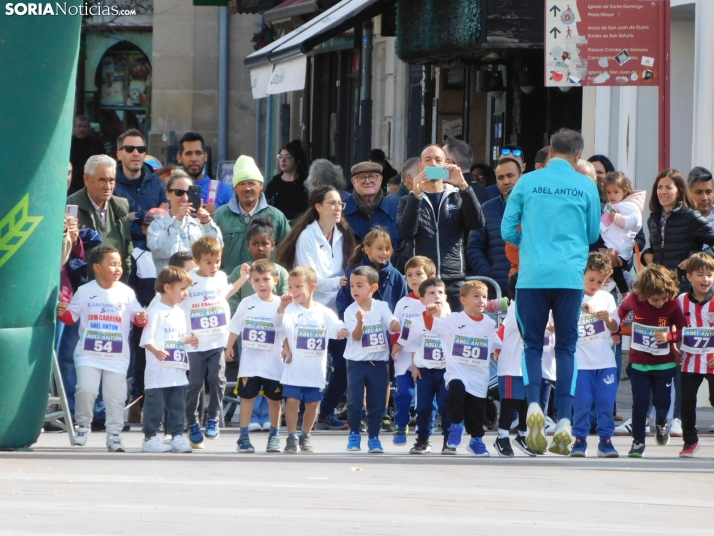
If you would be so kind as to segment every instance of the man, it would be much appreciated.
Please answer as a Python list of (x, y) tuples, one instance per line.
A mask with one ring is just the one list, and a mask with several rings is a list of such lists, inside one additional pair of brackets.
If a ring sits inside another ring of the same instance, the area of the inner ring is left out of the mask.
[(68, 189), (69, 196), (84, 187), (83, 176), (84, 165), (90, 156), (105, 154), (105, 149), (101, 142), (92, 135), (89, 121), (87, 117), (83, 115), (79, 115), (74, 119), (73, 128), (73, 132), (71, 141), (70, 160), (73, 171), (70, 185)]
[[(459, 166), (446, 163), (446, 155), (439, 145), (431, 144), (423, 150), (420, 159), (420, 170), (413, 182), (413, 189), (411, 193), (400, 200), (397, 218), (398, 230), (402, 239), (413, 242), (411, 255), (424, 255), (436, 262), (437, 276), (445, 282), (449, 305), (453, 311), (461, 311), (460, 294), (460, 287), (465, 277), (464, 254), (464, 233), (481, 228), (485, 224), (480, 204), (477, 199), (472, 186), (468, 184)], [(427, 180), (424, 169), (429, 166), (446, 167), (449, 172), (449, 180)]]
[(692, 169), (688, 176), (688, 186), (693, 199), (700, 214), (711, 223), (714, 223), (714, 211), (712, 211), (712, 203), (714, 199), (714, 183), (711, 172), (707, 169), (703, 167), (697, 166)]
[(398, 173), (390, 164), (386, 159), (385, 153), (379, 149), (372, 149), (369, 154), (368, 161), (374, 163), (381, 165), (383, 181), (382, 181), (381, 187), (386, 193), (387, 187), (387, 181), (392, 177), (398, 174)]
[(492, 198), (495, 194), (490, 193), (475, 177), (470, 170), (473, 163), (473, 152), (470, 146), (465, 142), (450, 136), (443, 148), (447, 164), (453, 164), (459, 167), (466, 181), (472, 188), (480, 204), (483, 204)]
[(549, 146), (546, 146), (537, 152), (535, 159), (535, 169), (537, 170), (546, 167), (549, 157)]
[(401, 170), (401, 182), (397, 191), (391, 196), (398, 206), (398, 204), (401, 198), (409, 194), (413, 188), (413, 181), (419, 171), (419, 157), (413, 157), (406, 160), (403, 164)]
[(372, 162), (363, 162), (353, 165), (351, 171), (352, 176), (351, 181), (354, 189), (352, 194), (347, 195), (344, 199), (345, 205), (344, 216), (361, 242), (372, 228), (379, 225), (387, 229), (392, 239), (393, 251), (397, 248), (400, 240), (396, 221), (397, 204), (385, 196), (380, 186), (382, 179), (382, 169), (380, 165)]
[(206, 210), (212, 217), (218, 207), (228, 203), (233, 196), (233, 192), (228, 184), (208, 178), (203, 174), (206, 158), (204, 139), (198, 132), (187, 132), (181, 138), (178, 143), (177, 161), (192, 178), (194, 185), (201, 186), (201, 197)]
[(121, 134), (117, 140), (117, 160), (115, 196), (126, 198), (129, 203), (132, 240), (135, 246), (147, 250), (146, 237), (142, 230), (142, 223), (145, 215), (150, 209), (158, 207), (168, 209), (165, 187), (166, 183), (154, 175), (153, 168), (144, 162), (147, 147), (143, 136), (138, 130), (130, 129)]
[(524, 175), (512, 189), (502, 221), (501, 232), (504, 240), (520, 247), (520, 264), (516, 309), (525, 349), (523, 375), (529, 406), (527, 420), (529, 429), (527, 439), (529, 447), (536, 451), (543, 451), (547, 445), (544, 432), (545, 418), (539, 403), (542, 376), (541, 367), (544, 332), (552, 310), (556, 339), (555, 353), (557, 366), (556, 395), (557, 414), (559, 418), (549, 451), (568, 456), (572, 440), (570, 418), (572, 413), (574, 382), (574, 355), (578, 337), (578, 326), (584, 283), (584, 272), (590, 245), (599, 238), (600, 205), (596, 184), (575, 170), (584, 146), (583, 137), (573, 130), (562, 130), (552, 136), (547, 167)]
[(521, 177), (521, 165), (514, 158), (502, 158), (495, 169), (499, 196), (489, 201), (482, 206), (485, 222), (485, 226), (478, 230), (471, 232), (468, 240), (467, 255), (475, 275), (490, 277), (499, 284), (503, 296), (508, 296), (508, 275), (511, 267), (511, 263), (506, 256), (505, 243), (501, 235), (501, 224), (509, 192)]

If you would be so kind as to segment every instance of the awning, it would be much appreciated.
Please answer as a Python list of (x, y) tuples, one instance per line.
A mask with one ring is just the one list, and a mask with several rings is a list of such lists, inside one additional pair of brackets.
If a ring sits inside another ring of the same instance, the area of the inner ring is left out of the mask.
[(271, 9), (264, 12), (263, 17), (264, 22), (270, 22), (320, 12), (320, 7), (317, 0), (285, 0), (285, 1)]
[(253, 86), (253, 98), (261, 98), (267, 95), (304, 89), (307, 54), (316, 46), (352, 28), (356, 25), (380, 14), (384, 4), (397, 0), (343, 0), (336, 5), (320, 14), (295, 30), (245, 58), (244, 63), (251, 71), (251, 80), (254, 80), (253, 71), (261, 67), (270, 66), (287, 63), (277, 74), (274, 69), (265, 93), (260, 95), (261, 89)]

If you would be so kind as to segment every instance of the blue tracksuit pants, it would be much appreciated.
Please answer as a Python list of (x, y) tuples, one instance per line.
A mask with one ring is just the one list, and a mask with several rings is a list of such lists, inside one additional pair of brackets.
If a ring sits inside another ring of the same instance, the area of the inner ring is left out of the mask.
[(617, 368), (612, 368), (578, 371), (573, 406), (574, 411), (573, 434), (576, 438), (586, 439), (591, 428), (590, 413), (592, 405), (595, 405), (597, 413), (597, 433), (600, 438), (605, 439), (612, 437), (614, 430), (613, 406), (616, 398), (617, 390)]

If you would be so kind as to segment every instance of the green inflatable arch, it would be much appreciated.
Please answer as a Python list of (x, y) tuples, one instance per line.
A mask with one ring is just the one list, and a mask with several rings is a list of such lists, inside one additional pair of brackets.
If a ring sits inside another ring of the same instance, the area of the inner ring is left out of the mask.
[[(3, 165), (0, 200), (0, 449), (17, 449), (29, 447), (37, 440), (43, 423), (47, 401), (55, 325), (55, 310), (57, 305), (63, 221), (81, 20), (81, 15), (8, 15), (3, 4), (0, 22), (0, 58), (6, 74), (5, 92), (0, 107), (3, 132), (0, 155)], [(81, 5), (75, 0), (66, 5)]]

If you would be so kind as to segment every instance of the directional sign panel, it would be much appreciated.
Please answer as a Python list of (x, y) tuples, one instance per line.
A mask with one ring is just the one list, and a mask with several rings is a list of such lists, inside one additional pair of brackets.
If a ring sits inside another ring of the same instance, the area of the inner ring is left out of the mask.
[(552, 86), (632, 85), (643, 86), (658, 86), (663, 61), (660, 51), (660, 3), (665, 0), (612, 0), (608, 1), (588, 0), (545, 0), (545, 86)]

